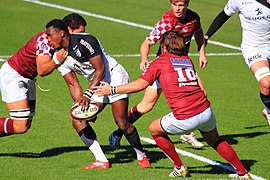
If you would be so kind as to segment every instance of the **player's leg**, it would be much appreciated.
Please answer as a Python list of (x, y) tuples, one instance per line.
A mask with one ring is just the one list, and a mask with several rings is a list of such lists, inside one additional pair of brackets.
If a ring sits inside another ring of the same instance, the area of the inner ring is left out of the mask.
[(87, 121), (83, 121), (75, 120), (73, 118), (73, 126), (76, 131), (81, 139), (88, 148), (93, 154), (94, 155), (96, 160), (92, 163), (86, 166), (82, 166), (83, 169), (95, 169), (99, 168), (106, 169), (110, 167), (110, 165), (107, 158), (102, 150), (100, 145), (97, 139), (96, 133)]
[(19, 134), (27, 132), (31, 125), (31, 121), (35, 113), (35, 101), (36, 97), (35, 84), (35, 80), (31, 80), (23, 77), (10, 67), (7, 62), (3, 64), (0, 73), (0, 85), (2, 100), (6, 103), (6, 107), (9, 112), (10, 117), (4, 117), (0, 118), (0, 136), (6, 136), (14, 134)]
[(265, 117), (268, 123), (268, 124), (270, 128), (270, 74), (269, 65), (268, 61), (259, 61), (255, 63), (250, 67), (251, 70), (254, 74), (259, 83), (260, 87), (260, 97), (262, 102), (264, 106), (263, 114)]
[(135, 151), (137, 155), (137, 159), (139, 163), (140, 166), (144, 168), (150, 167), (149, 159), (146, 156), (143, 150), (143, 148), (137, 130), (133, 125), (128, 122), (127, 118), (128, 102), (128, 98), (124, 98), (113, 102), (111, 103), (112, 107), (112, 111), (115, 122), (116, 123), (118, 127), (123, 133), (128, 141)]
[[(29, 103), (27, 99), (26, 99), (14, 102), (6, 103), (7, 110), (8, 110), (10, 114), (10, 118), (0, 118), (0, 135), (1, 137), (8, 136), (14, 134), (21, 134), (27, 132), (31, 125), (31, 121), (34, 115), (35, 103), (35, 101), (31, 101), (31, 103)], [(31, 104), (32, 104), (31, 109), (29, 104)]]
[(184, 177), (189, 176), (189, 174), (188, 170), (184, 165), (180, 159), (175, 149), (175, 147), (173, 143), (165, 131), (163, 127), (161, 127), (161, 118), (159, 118), (151, 123), (149, 127), (149, 130), (152, 136), (156, 143), (159, 147), (164, 153), (174, 164), (174, 168), (173, 172), (169, 174), (170, 177), (179, 176)]
[(269, 64), (268, 60), (270, 59), (270, 45), (263, 47), (255, 47), (243, 46), (242, 49), (243, 56), (245, 60), (246, 63), (252, 72), (259, 83), (260, 87), (260, 97), (262, 102), (264, 106), (264, 108), (262, 112), (266, 119), (268, 123), (268, 124), (270, 128), (270, 75)]
[(236, 153), (230, 144), (229, 144), (220, 137), (216, 128), (216, 119), (210, 107), (208, 109), (204, 111), (202, 115), (201, 114), (200, 123), (201, 125), (199, 129), (200, 129), (201, 134), (207, 143), (208, 144), (220, 154), (220, 156), (226, 160), (234, 166), (237, 172), (237, 174), (231, 175), (229, 176), (239, 176), (250, 177), (247, 171), (238, 157)]
[(243, 177), (243, 179), (246, 177), (251, 179), (250, 176), (240, 160), (232, 146), (225, 141), (219, 136), (216, 127), (215, 129), (209, 132), (201, 132), (202, 135), (206, 142), (214, 149), (220, 154), (220, 156), (226, 160), (236, 168), (237, 174), (233, 174), (229, 176), (231, 177)]
[[(144, 96), (141, 102), (137, 105), (131, 108), (129, 112), (128, 113), (128, 121), (132, 124), (138, 120), (143, 114), (150, 112), (156, 103), (159, 98), (161, 93), (162, 93), (162, 89), (160, 88), (159, 84), (152, 84), (154, 85), (150, 86), (147, 88), (145, 90)], [(118, 128), (118, 129), (111, 133), (109, 137), (110, 144), (110, 148), (113, 150), (120, 148), (120, 141), (122, 137), (123, 133), (121, 130), (121, 129)], [(158, 83), (156, 80), (155, 83)]]

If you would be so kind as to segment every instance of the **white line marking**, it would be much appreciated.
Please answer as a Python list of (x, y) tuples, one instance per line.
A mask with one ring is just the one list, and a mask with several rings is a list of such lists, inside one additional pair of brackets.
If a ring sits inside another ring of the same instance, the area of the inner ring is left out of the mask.
[[(207, 53), (206, 56), (237, 56), (242, 55), (242, 53)], [(115, 55), (111, 55), (109, 56), (116, 57), (140, 57), (140, 54), (113, 54)], [(8, 59), (12, 56), (8, 55), (3, 55), (5, 56), (0, 56), (0, 62), (2, 61), (6, 61), (6, 59)], [(199, 56), (199, 54), (197, 53), (189, 53), (189, 56)], [(154, 57), (157, 55), (155, 54), (149, 54), (150, 57)]]
[[(64, 10), (77, 13), (88, 16), (97, 18), (114, 22), (136, 27), (144, 29), (151, 30), (154, 28), (152, 27), (135, 23), (114, 18), (105, 16), (92, 13), (87, 12), (85, 11), (79, 10), (72, 8), (67, 7), (55, 4), (44, 2), (36, 0), (22, 0), (26, 2), (34, 3), (45, 6), (52, 7), (58, 9)], [(210, 44), (213, 44), (224, 47), (237, 50), (241, 50), (241, 48), (239, 47), (228, 44), (223, 43), (210, 40), (208, 40), (209, 45)]]
[(0, 56), (0, 62), (3, 62), (7, 60), (3, 59), (2, 59)]
[[(209, 159), (202, 156), (197, 155), (186, 151), (175, 148), (177, 153), (181, 154), (181, 155), (189, 157), (194, 159), (197, 160), (213, 165), (217, 166), (224, 169), (228, 170), (234, 173), (236, 172), (234, 168), (231, 166), (229, 166), (225, 164), (219, 163), (215, 161)], [(145, 137), (140, 137), (141, 140), (149, 143), (153, 145), (156, 145), (156, 142), (152, 139)], [(256, 180), (267, 180), (263, 178), (252, 174), (250, 174), (253, 179)]]

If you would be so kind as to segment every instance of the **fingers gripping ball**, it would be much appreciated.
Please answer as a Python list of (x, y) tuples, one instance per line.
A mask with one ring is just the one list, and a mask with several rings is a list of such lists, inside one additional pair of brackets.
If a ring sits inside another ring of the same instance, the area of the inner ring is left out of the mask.
[(88, 107), (89, 108), (85, 108), (77, 103), (71, 107), (70, 114), (70, 116), (74, 119), (84, 121), (90, 121), (91, 119), (95, 119), (96, 115), (99, 113), (101, 106), (100, 104), (94, 103), (90, 103)]

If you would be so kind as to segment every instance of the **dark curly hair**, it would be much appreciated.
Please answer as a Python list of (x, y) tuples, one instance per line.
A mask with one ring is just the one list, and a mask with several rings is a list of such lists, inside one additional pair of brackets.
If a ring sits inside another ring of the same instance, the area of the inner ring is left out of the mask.
[(67, 34), (69, 34), (69, 32), (66, 24), (60, 19), (55, 19), (51, 20), (51, 21), (47, 23), (46, 28), (52, 27), (58, 29), (58, 30), (62, 30)]
[(69, 14), (63, 18), (64, 23), (73, 30), (78, 29), (80, 26), (81, 25), (85, 27), (87, 24), (85, 19), (80, 15), (76, 13), (71, 13)]

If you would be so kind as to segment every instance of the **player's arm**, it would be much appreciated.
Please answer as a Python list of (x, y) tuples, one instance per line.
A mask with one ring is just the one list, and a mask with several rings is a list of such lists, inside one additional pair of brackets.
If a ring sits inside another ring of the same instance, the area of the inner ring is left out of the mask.
[(76, 102), (80, 102), (78, 103), (81, 104), (85, 107), (88, 107), (89, 104), (92, 96), (94, 92), (92, 91), (94, 86), (96, 86), (100, 85), (100, 80), (101, 82), (104, 78), (106, 73), (106, 70), (104, 62), (102, 55), (103, 54), (99, 54), (95, 56), (90, 58), (90, 62), (95, 70), (95, 72), (92, 80), (88, 88), (83, 94)]
[(207, 94), (207, 93), (204, 87), (204, 85), (201, 79), (197, 73), (196, 75), (200, 88), (204, 91), (205, 97)]
[(213, 34), (221, 28), (221, 26), (232, 16), (228, 16), (224, 11), (224, 10), (218, 14), (213, 21), (209, 27), (204, 37), (207, 43), (208, 38), (209, 40)]
[(194, 35), (195, 39), (198, 49), (200, 55), (199, 59), (199, 63), (201, 64), (199, 64), (201, 68), (205, 68), (208, 62), (208, 60), (206, 56), (205, 49), (204, 40), (204, 36), (202, 28), (198, 29), (200, 30), (195, 31)]
[(69, 90), (71, 96), (74, 101), (75, 101), (80, 98), (83, 94), (83, 91), (81, 85), (80, 85), (77, 77), (75, 73), (75, 72), (72, 71), (63, 76), (65, 80)]
[(141, 55), (141, 59), (140, 70), (143, 71), (145, 70), (149, 62), (148, 60), (148, 56), (149, 54), (150, 48), (152, 45), (152, 43), (148, 40), (147, 39), (141, 44), (140, 51)]
[[(45, 54), (46, 55), (41, 55), (36, 57), (37, 71), (40, 76), (44, 76), (48, 75), (53, 72), (53, 70), (59, 66), (59, 64), (61, 64), (67, 58), (68, 52), (63, 49), (61, 49), (55, 54), (53, 58), (49, 55)], [(54, 61), (53, 59), (54, 57)]]
[(97, 86), (100, 84), (100, 80), (101, 82), (104, 78), (106, 73), (106, 70), (104, 62), (102, 55), (103, 54), (98, 54), (100, 55), (95, 56), (91, 58), (90, 57), (90, 62), (95, 70), (95, 72), (92, 80), (90, 86), (89, 84), (89, 89), (92, 89), (92, 87)]
[(95, 86), (94, 89), (95, 89), (94, 92), (101, 96), (113, 94), (124, 94), (133, 93), (144, 90), (145, 89), (149, 86), (149, 83), (145, 80), (141, 78), (138, 79), (126, 84), (118, 86), (111, 86), (106, 82), (101, 81), (102, 86)]

